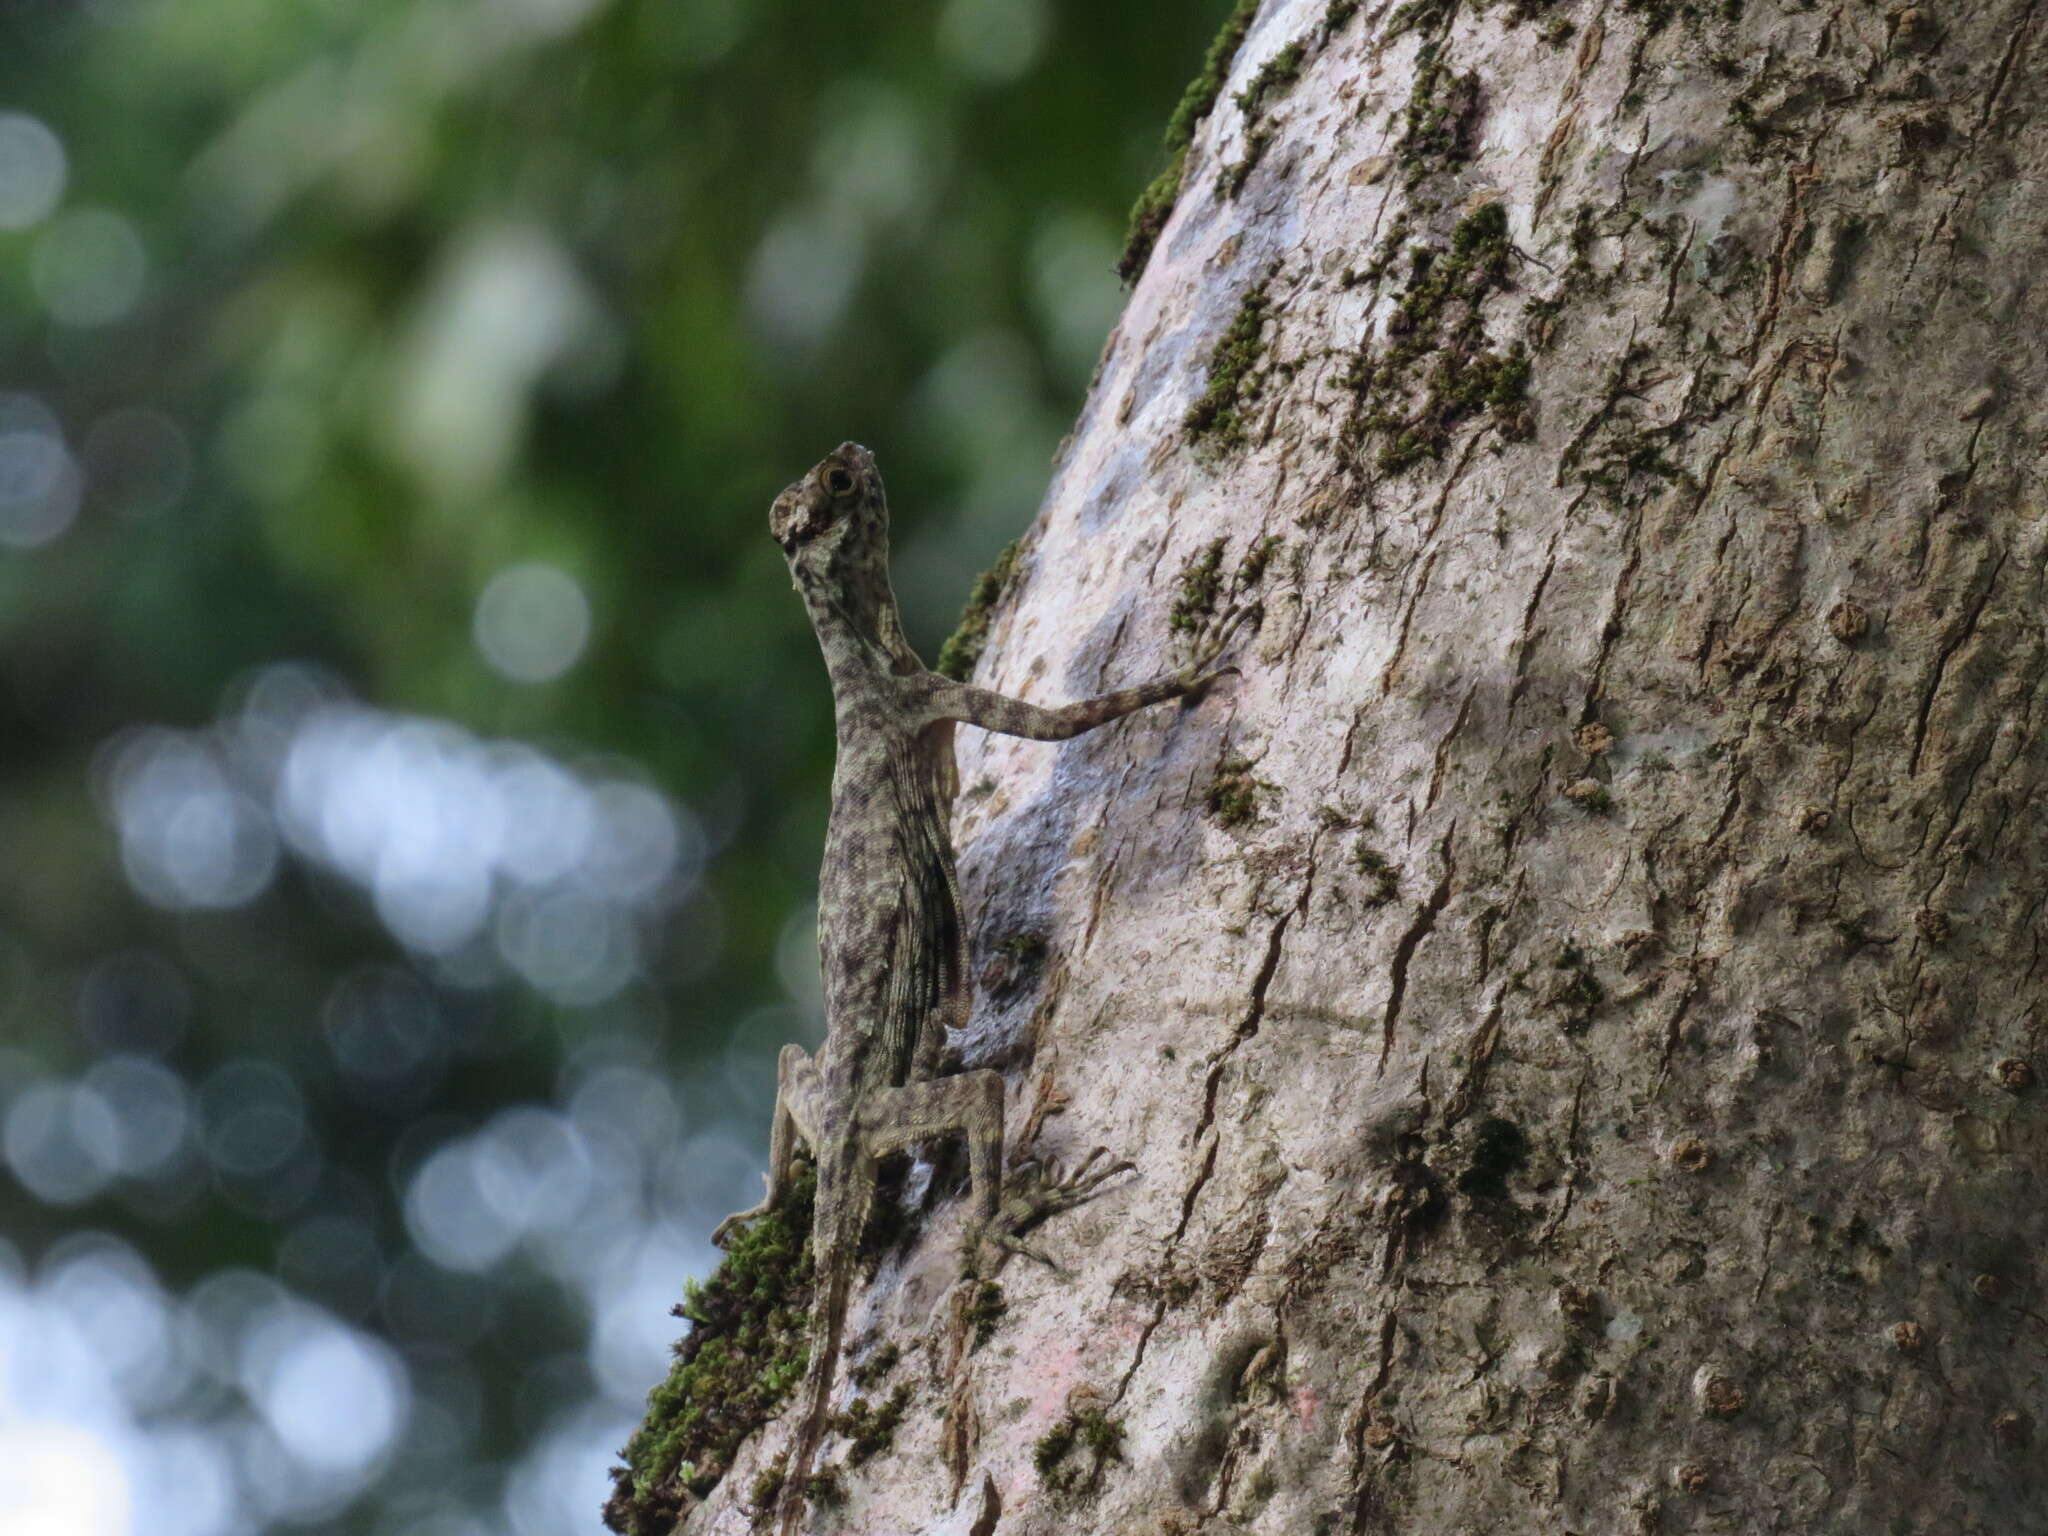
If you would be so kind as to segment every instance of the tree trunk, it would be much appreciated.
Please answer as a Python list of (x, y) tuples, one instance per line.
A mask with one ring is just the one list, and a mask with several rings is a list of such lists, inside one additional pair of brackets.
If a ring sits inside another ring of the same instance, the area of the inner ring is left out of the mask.
[[(813, 1532), (1102, 1533), (2016, 1532), (2048, 1529), (2037, 1429), (2048, 1408), (2039, 1034), (2044, 1024), (2044, 411), (2048, 358), (2034, 285), (2048, 247), (2048, 52), (2038, 0), (1945, 8), (1510, 4), (1269, 0), (1231, 52), (1130, 260), (1143, 273), (991, 627), (978, 682), (1049, 703), (1149, 676), (1239, 605), (1264, 607), (1236, 677), (1191, 709), (1154, 711), (1059, 748), (962, 732), (959, 838), (981, 990), (963, 1056), (1012, 1073), (1013, 1156), (1111, 1150), (1137, 1171), (1035, 1235), (1067, 1274), (1016, 1259), (993, 1291), (957, 1288), (957, 1200), (867, 1282), (849, 1326), (854, 1368), (893, 1340), (908, 1404), (894, 1441), (811, 1516)], [(755, 1434), (687, 1530), (745, 1531), (749, 1480), (789, 1436), (787, 1415)]]

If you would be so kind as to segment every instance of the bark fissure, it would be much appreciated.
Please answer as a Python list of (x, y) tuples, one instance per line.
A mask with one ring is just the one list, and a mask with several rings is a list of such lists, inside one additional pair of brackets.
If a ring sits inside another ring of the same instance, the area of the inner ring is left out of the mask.
[(1394, 649), (1381, 675), (1379, 691), (1384, 699), (1391, 691), (1394, 678), (1406, 649), (1415, 614), (1437, 560), (1438, 552), (1433, 549), (1423, 560), (1411, 588), (1408, 600), (1403, 607), (1401, 621), (1396, 632)]
[(1963, 624), (1944, 640), (1936, 654), (1926, 687), (1922, 690), (1916, 714), (1908, 770), (1909, 774), (1918, 774), (1926, 737), (1929, 718), (1948, 666), (1957, 651), (1974, 636), (1985, 607), (1989, 602), (2006, 559), (2005, 551), (2000, 551), (1994, 558), (1981, 590), (1971, 605)]
[(1557, 546), (1562, 537), (1571, 512), (1568, 508), (1566, 515), (1554, 528), (1545, 554), (1544, 565), (1533, 586), (1512, 645), (1515, 661), (1514, 678), (1507, 697), (1508, 710), (1511, 714), (1521, 698), (1528, 680), (1528, 663), (1535, 646), (1534, 621), (1545, 591), (1555, 571)]
[(1389, 993), (1383, 1016), (1381, 1045), (1376, 1073), (1383, 1073), (1394, 1042), (1408, 985), (1410, 967), (1417, 947), (1434, 929), (1452, 894), (1455, 872), (1452, 842), (1457, 825), (1453, 822), (1439, 844), (1438, 854), (1443, 866), (1439, 880), (1399, 938), (1389, 962)]
[(1467, 688), (1462, 697), (1458, 711), (1450, 727), (1438, 741), (1433, 756), (1430, 782), (1423, 810), (1425, 815), (1434, 807), (1443, 785), (1451, 745), (1466, 725), (1479, 690), (1476, 683)]
[(1972, 136), (1981, 138), (1997, 112), (2016, 63), (2029, 43), (2040, 0), (2029, 0), (2025, 10), (2012, 29), (2010, 38), (1995, 70), (1991, 87), (1985, 96), (1982, 109)]

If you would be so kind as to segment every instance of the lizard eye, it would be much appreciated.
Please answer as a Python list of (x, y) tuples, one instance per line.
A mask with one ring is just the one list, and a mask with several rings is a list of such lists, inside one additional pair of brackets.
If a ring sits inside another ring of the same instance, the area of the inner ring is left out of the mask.
[(824, 485), (828, 492), (835, 497), (843, 497), (852, 493), (856, 484), (854, 476), (847, 470), (842, 467), (835, 466), (828, 471), (824, 479)]

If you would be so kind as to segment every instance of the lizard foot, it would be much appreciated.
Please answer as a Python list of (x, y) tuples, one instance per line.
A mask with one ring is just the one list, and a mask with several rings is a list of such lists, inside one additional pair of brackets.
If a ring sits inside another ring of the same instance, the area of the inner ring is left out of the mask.
[(1189, 702), (1198, 702), (1217, 681), (1226, 676), (1239, 675), (1241, 670), (1235, 663), (1218, 665), (1230, 649), (1239, 629), (1249, 622), (1255, 632), (1264, 621), (1264, 606), (1257, 603), (1236, 608), (1227, 615), (1217, 632), (1201, 649), (1200, 654), (1181, 674), (1186, 693), (1182, 696)]
[(740, 1227), (767, 1213), (774, 1203), (772, 1182), (770, 1183), (768, 1194), (761, 1203), (754, 1207), (730, 1215), (721, 1221), (710, 1235), (713, 1245), (723, 1249), (731, 1235)]
[(1092, 1200), (1109, 1180), (1135, 1168), (1129, 1160), (1110, 1161), (1107, 1149), (1097, 1146), (1069, 1173), (1055, 1159), (1031, 1159), (1009, 1171), (995, 1218), (972, 1238), (976, 1272), (991, 1275), (998, 1272), (1011, 1254), (1022, 1254), (1060, 1272), (1061, 1266), (1022, 1242), (1025, 1234), (1053, 1216)]

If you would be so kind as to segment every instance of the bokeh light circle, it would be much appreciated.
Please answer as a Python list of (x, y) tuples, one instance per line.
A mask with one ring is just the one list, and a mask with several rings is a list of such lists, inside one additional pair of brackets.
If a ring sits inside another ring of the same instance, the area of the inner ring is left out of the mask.
[(529, 684), (551, 681), (565, 674), (581, 656), (591, 634), (591, 609), (582, 587), (565, 572), (551, 565), (536, 562), (510, 566), (493, 577), (478, 600), (473, 627), (475, 643), (487, 662), (506, 679)]

